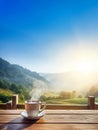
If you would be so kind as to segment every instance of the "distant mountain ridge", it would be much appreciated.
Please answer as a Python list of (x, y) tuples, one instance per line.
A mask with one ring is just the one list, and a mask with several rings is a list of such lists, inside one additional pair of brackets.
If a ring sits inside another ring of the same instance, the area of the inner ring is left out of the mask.
[(39, 81), (44, 83), (47, 84), (48, 84), (48, 81), (43, 77), (38, 74), (40, 73), (34, 72), (33, 72), (25, 68), (24, 68), (21, 66), (15, 64), (11, 64), (7, 61), (1, 58), (0, 59), (0, 78), (1, 80), (5, 80), (12, 83), (20, 84), (28, 86), (33, 85), (35, 81)]
[(91, 86), (96, 86), (98, 83), (98, 71), (94, 71), (88, 74), (82, 73), (78, 71), (67, 71), (69, 72), (59, 73), (41, 73), (40, 75), (44, 77), (51, 83), (51, 85), (53, 90), (53, 86), (57, 92), (58, 89), (58, 91), (62, 90), (66, 91), (65, 90), (67, 91), (71, 90), (84, 91), (88, 90)]
[(18, 84), (20, 85), (31, 86), (39, 89), (40, 88), (45, 89), (43, 88), (47, 88), (53, 91), (70, 90), (85, 90), (85, 89), (95, 85), (98, 84), (98, 72), (92, 72), (91, 74), (87, 75), (81, 73), (76, 71), (74, 72), (70, 71), (72, 72), (56, 73), (41, 73), (33, 72), (16, 64), (11, 64), (7, 61), (1, 58), (0, 59), (0, 80), (4, 80), (9, 82), (12, 83)]

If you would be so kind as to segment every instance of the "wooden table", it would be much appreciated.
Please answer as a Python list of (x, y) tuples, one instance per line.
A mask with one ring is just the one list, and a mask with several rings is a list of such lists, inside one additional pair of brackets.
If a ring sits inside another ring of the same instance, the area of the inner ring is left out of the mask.
[(21, 115), (22, 110), (0, 110), (0, 130), (98, 130), (98, 110), (48, 110), (44, 111), (46, 112), (45, 116), (41, 117), (39, 120), (35, 121), (29, 121), (24, 119)]

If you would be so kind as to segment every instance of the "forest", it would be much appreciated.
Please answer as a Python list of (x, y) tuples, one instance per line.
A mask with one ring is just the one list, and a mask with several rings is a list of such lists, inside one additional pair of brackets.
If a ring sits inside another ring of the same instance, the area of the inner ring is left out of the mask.
[(6, 81), (2, 80), (0, 82), (0, 102), (9, 102), (7, 101), (11, 100), (12, 95), (17, 94), (19, 95), (19, 102), (23, 102), (29, 98), (30, 98), (29, 93), (29, 88), (25, 87), (27, 86), (19, 85), (14, 83), (10, 83)]

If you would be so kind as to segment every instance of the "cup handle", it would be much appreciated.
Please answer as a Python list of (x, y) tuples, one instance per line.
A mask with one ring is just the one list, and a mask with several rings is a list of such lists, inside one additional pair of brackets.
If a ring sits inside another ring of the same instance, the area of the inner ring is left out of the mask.
[(43, 103), (39, 103), (42, 105), (39, 107), (43, 106), (40, 110), (41, 113), (46, 107), (46, 103), (45, 102), (41, 102)]

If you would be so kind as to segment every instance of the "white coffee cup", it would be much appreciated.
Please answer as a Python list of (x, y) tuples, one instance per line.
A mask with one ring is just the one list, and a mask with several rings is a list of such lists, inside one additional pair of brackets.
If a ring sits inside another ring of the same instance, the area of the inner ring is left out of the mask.
[(45, 109), (46, 105), (46, 103), (45, 102), (33, 101), (25, 101), (25, 109), (27, 113), (28, 116), (31, 117), (33, 116), (34, 117), (38, 116), (39, 113)]

